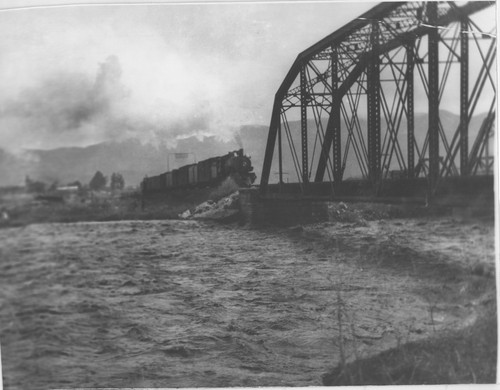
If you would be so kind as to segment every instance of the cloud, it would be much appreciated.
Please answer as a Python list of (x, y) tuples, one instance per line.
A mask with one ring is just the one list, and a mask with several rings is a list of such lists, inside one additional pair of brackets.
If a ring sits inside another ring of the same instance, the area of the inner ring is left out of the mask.
[[(189, 39), (179, 36), (180, 26), (173, 17), (172, 23), (164, 23), (164, 16), (158, 19), (158, 24), (140, 22), (130, 23), (131, 11), (125, 8), (107, 9), (102, 12), (83, 7), (78, 15), (71, 9), (37, 11), (37, 18), (31, 19), (23, 12), (3, 16), (9, 27), (0, 27), (5, 34), (0, 41), (0, 47), (5, 55), (0, 58), (0, 77), (4, 90), (0, 98), (0, 148), (15, 150), (35, 148), (46, 149), (64, 146), (84, 146), (105, 141), (133, 138), (152, 143), (175, 144), (178, 137), (212, 135), (227, 140), (242, 124), (253, 123), (261, 117), (251, 100), (242, 101), (241, 96), (248, 96), (248, 83), (255, 85), (255, 72), (248, 72), (248, 64), (230, 56), (230, 63), (225, 52), (213, 49), (211, 42), (199, 38), (210, 34), (211, 29), (198, 29), (199, 34)], [(154, 21), (147, 8), (141, 8), (144, 17)], [(224, 29), (219, 27), (218, 39)], [(181, 8), (170, 8), (178, 13)]]
[(121, 69), (117, 57), (109, 57), (101, 66), (93, 83), (82, 74), (64, 73), (53, 75), (49, 78), (42, 81), (40, 85), (22, 91), (17, 100), (8, 101), (2, 109), (2, 116), (18, 120), (20, 125), (28, 130), (40, 132), (47, 135), (56, 135), (60, 133), (77, 131), (86, 124), (97, 121), (103, 116), (110, 115), (114, 105), (119, 104), (126, 98), (127, 92), (120, 82)]
[[(105, 141), (137, 138), (144, 142), (174, 144), (177, 138), (193, 135), (220, 135), (223, 125), (217, 115), (225, 114), (211, 102), (211, 96), (205, 92), (207, 86), (215, 94), (217, 81), (208, 79), (204, 87), (198, 88), (199, 94), (193, 92), (196, 86), (183, 83), (183, 74), (174, 68), (172, 79), (162, 80), (156, 78), (157, 86), (151, 78), (141, 86), (135, 86), (135, 92), (123, 82), (123, 69), (117, 56), (109, 56), (104, 62), (100, 62), (94, 80), (82, 73), (58, 72), (42, 80), (36, 86), (24, 89), (17, 98), (5, 101), (0, 108), (0, 127), (2, 134), (2, 146), (12, 150), (53, 147), (71, 145), (83, 145)], [(162, 95), (165, 90), (170, 92)]]
[[(335, 7), (319, 3), (314, 5), (238, 4), (140, 6), (80, 7), (63, 7), (0, 13), (0, 82), (2, 89), (0, 100), (0, 147), (14, 149), (41, 148), (45, 149), (63, 146), (83, 146), (104, 141), (134, 137), (144, 142), (173, 144), (179, 137), (211, 135), (227, 140), (243, 125), (268, 123), (275, 92), (298, 52), (331, 31), (337, 18), (343, 24), (345, 15), (325, 12)], [(324, 21), (312, 23), (319, 15)]]
[(67, 139), (85, 135), (85, 128), (101, 125), (116, 117), (118, 108), (126, 101), (129, 91), (120, 83), (121, 69), (117, 57), (110, 57), (101, 64), (94, 81), (79, 73), (61, 72), (49, 76), (41, 81), (34, 87), (24, 89), (17, 98), (5, 101), (0, 109), (1, 116), (0, 123), (2, 131), (2, 142), (3, 146), (36, 147), (59, 140), (63, 142)]

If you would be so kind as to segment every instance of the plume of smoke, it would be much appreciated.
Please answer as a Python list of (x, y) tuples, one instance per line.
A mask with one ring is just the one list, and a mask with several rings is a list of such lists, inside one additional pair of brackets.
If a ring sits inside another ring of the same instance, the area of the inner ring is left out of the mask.
[(2, 135), (1, 147), (14, 151), (30, 148), (41, 148), (74, 145), (81, 146), (111, 140), (122, 140), (128, 138), (137, 138), (144, 142), (174, 144), (179, 136), (201, 135), (209, 132), (209, 128), (214, 126), (213, 111), (208, 101), (196, 102), (196, 109), (186, 115), (180, 116), (160, 105), (139, 105), (134, 101), (132, 92), (122, 83), (122, 69), (119, 59), (115, 56), (110, 56), (99, 66), (94, 80), (83, 74), (69, 72), (55, 75), (44, 80), (34, 87), (24, 90), (17, 98), (4, 102), (0, 108), (0, 131)]
[(237, 144), (238, 144), (239, 148), (244, 149), (243, 141), (240, 134), (237, 131), (234, 135), (234, 139)]

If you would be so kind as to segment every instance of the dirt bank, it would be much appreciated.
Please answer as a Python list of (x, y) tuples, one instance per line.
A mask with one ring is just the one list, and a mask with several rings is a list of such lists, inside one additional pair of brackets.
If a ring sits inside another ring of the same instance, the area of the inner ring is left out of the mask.
[(76, 387), (273, 386), (322, 385), (322, 375), (343, 358), (348, 361), (370, 356), (396, 346), (402, 342), (422, 340), (447, 329), (460, 329), (474, 322), (484, 310), (490, 310), (496, 297), (493, 274), (494, 244), (493, 222), (483, 221), (463, 223), (448, 218), (350, 222), (332, 222), (304, 227), (260, 230), (196, 221), (131, 221), (95, 223), (41, 224), (0, 230), (0, 336), (4, 381), (6, 389)]
[[(225, 220), (237, 214), (238, 205), (238, 185), (229, 178), (216, 187), (180, 190), (164, 193), (143, 194), (139, 191), (132, 190), (114, 193), (110, 191), (88, 192), (83, 196), (72, 198), (56, 197), (45, 194), (34, 194), (19, 192), (14, 194), (4, 193), (0, 190), (0, 228), (19, 227), (35, 223), (74, 222), (137, 220), (155, 220), (176, 219), (190, 217), (195, 213), (194, 218), (220, 220)], [(204, 210), (199, 209), (203, 204), (212, 205)], [(183, 212), (187, 212), (185, 217), (179, 217)], [(236, 217), (229, 220), (239, 219)]]

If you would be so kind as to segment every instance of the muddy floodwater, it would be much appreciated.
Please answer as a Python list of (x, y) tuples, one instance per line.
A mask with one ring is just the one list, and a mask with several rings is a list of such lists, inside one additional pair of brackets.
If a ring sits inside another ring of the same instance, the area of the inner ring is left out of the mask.
[(458, 328), (474, 322), (481, 299), (494, 291), (494, 245), (493, 222), (462, 223), (449, 219), (371, 221), (363, 224), (327, 223), (304, 228), (260, 230), (195, 221), (145, 221), (98, 223), (42, 224), (0, 230), (0, 338), (5, 389), (93, 387), (258, 386), (305, 386), (321, 384), (321, 375), (339, 362), (341, 347), (349, 360), (370, 355), (404, 342), (426, 337), (445, 328)]

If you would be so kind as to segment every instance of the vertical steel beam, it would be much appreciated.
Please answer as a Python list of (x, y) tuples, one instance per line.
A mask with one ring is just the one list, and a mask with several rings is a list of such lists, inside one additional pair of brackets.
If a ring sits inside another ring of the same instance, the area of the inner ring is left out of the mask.
[(275, 147), (276, 138), (278, 131), (278, 127), (280, 123), (281, 96), (276, 94), (272, 112), (268, 136), (265, 152), (263, 167), (261, 177), (260, 190), (261, 194), (265, 194), (267, 192), (267, 188), (269, 180), (273, 156), (274, 151)]
[(341, 101), (342, 97), (338, 94), (338, 53), (336, 47), (332, 47), (332, 56), (331, 60), (332, 76), (332, 108), (331, 115), (333, 115), (333, 149), (332, 153), (333, 169), (333, 180), (336, 182), (342, 182), (342, 167), (341, 144)]
[(468, 38), (468, 19), (465, 15), (461, 20), (460, 37), (460, 45), (461, 49), (460, 58), (460, 172), (461, 176), (465, 176), (469, 174), (468, 167), (468, 127), (469, 117), (468, 119), (469, 101), (468, 97), (469, 71), (468, 66), (469, 61)]
[(332, 109), (333, 119), (333, 178), (336, 183), (341, 182), (343, 177), (343, 172), (341, 151), (341, 106), (342, 98), (340, 94), (336, 94)]
[(303, 64), (300, 70), (300, 89), (301, 93), (300, 97), (301, 101), (301, 130), (302, 152), (302, 180), (304, 184), (308, 183), (309, 179), (308, 172), (308, 144), (307, 121), (307, 105), (308, 101), (307, 96), (307, 88), (306, 64)]
[(429, 153), (429, 182), (431, 190), (434, 190), (438, 180), (440, 171), (439, 156), (439, 45), (439, 32), (437, 26), (437, 2), (428, 2), (427, 7), (428, 17), (430, 25), (428, 39), (428, 87), (429, 95), (428, 99), (429, 109), (428, 113)]
[(407, 159), (408, 173), (407, 171), (408, 178), (413, 178), (415, 175), (415, 148), (414, 141), (415, 143), (414, 132), (414, 48), (415, 42), (414, 40), (407, 44), (406, 49), (407, 56), (406, 79), (407, 88), (406, 91), (407, 117)]
[(333, 178), (336, 183), (341, 182), (343, 177), (342, 159), (341, 152), (341, 106), (342, 98), (340, 94), (336, 94), (332, 109), (333, 119), (333, 173)]
[(279, 184), (283, 184), (283, 175), (282, 156), (282, 133), (281, 120), (278, 125), (278, 148), (279, 168)]
[(371, 57), (367, 67), (367, 82), (368, 136), (368, 154), (369, 178), (374, 182), (378, 181), (381, 176), (380, 157), (381, 144), (380, 111), (380, 70), (379, 47), (379, 25), (377, 20), (372, 23), (372, 30), (370, 38), (371, 42)]

